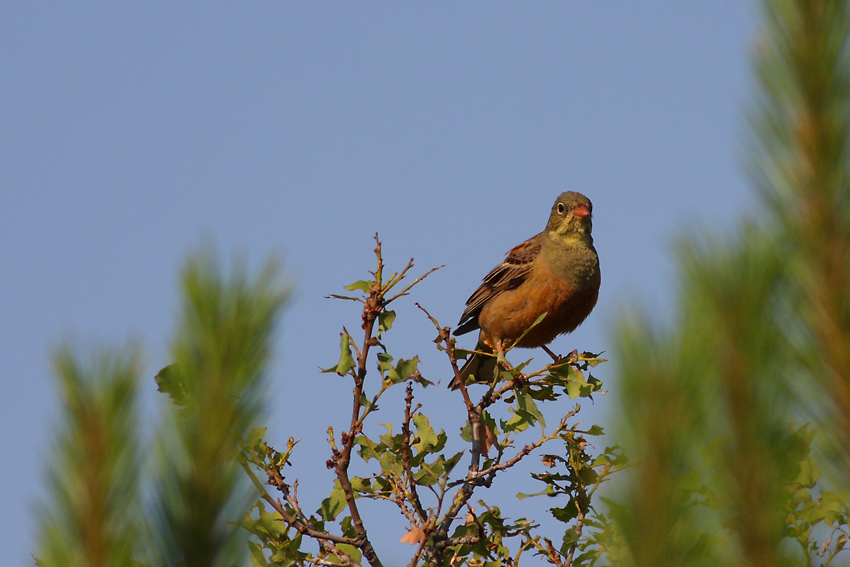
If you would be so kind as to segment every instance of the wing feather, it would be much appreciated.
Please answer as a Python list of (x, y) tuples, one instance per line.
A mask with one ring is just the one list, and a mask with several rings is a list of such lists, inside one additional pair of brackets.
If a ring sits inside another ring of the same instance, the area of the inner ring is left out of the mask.
[(523, 283), (531, 269), (533, 263), (541, 251), (541, 233), (512, 248), (507, 254), (505, 260), (488, 273), (481, 284), (469, 298), (466, 303), (466, 308), (458, 324), (458, 328), (454, 331), (454, 335), (461, 335), (479, 328), (478, 317), (485, 304), (499, 294), (507, 290), (514, 289)]

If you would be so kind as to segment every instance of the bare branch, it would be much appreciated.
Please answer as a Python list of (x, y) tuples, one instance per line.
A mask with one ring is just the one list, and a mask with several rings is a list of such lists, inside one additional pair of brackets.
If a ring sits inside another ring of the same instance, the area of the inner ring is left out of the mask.
[(440, 266), (433, 268), (424, 274), (415, 279), (411, 284), (406, 287), (400, 292), (386, 301), (386, 305), (401, 297), (407, 295), (407, 292), (413, 287), (419, 283), (432, 273), (440, 269), (445, 266)]
[(411, 465), (411, 446), (410, 441), (411, 437), (410, 422), (413, 416), (411, 409), (413, 398), (413, 384), (408, 384), (406, 388), (405, 407), (405, 416), (402, 425), (402, 431), (404, 438), (402, 446), (402, 464), (407, 482), (407, 487), (402, 482), (402, 488), (419, 516), (421, 523), (427, 522), (427, 514), (423, 508), (417, 490)]

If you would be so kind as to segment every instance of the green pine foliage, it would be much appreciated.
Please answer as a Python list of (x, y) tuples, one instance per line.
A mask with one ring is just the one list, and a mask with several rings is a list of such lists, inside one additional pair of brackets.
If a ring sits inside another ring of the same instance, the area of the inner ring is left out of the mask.
[[(850, 96), (850, 13), (846, 2), (823, 0), (766, 0), (761, 4), (764, 24), (757, 41), (755, 66), (760, 88), (751, 118), (750, 171), (765, 206), (761, 214), (725, 236), (704, 231), (684, 236), (679, 247), (680, 287), (677, 319), (665, 327), (632, 315), (620, 328), (617, 342), (625, 395), (621, 431), (630, 437), (629, 452), (640, 462), (622, 492), (618, 516), (631, 558), (625, 565), (850, 565), (848, 513), (850, 446), (850, 206), (847, 175)], [(820, 467), (833, 473), (822, 477)]]
[(102, 354), (96, 361), (85, 363), (66, 346), (54, 352), (54, 370), (62, 408), (61, 420), (56, 427), (58, 434), (52, 450), (48, 474), (50, 499), (41, 505), (39, 540), (35, 554), (39, 565), (45, 567), (129, 567), (133, 565), (135, 534), (141, 526), (138, 521), (139, 503), (139, 453), (136, 438), (138, 427), (136, 396), (139, 367), (137, 354), (128, 349), (126, 354)]
[[(35, 554), (37, 564), (46, 567), (232, 566), (241, 564), (248, 555), (245, 532), (237, 527), (256, 494), (239, 466), (237, 442), (246, 437), (264, 414), (265, 372), (271, 352), (274, 326), (289, 289), (280, 282), (276, 265), (270, 262), (257, 277), (249, 277), (245, 266), (237, 265), (229, 275), (222, 274), (211, 253), (200, 253), (190, 258), (183, 272), (180, 315), (172, 347), (175, 362), (156, 376), (159, 387), (172, 401), (164, 405), (153, 448), (142, 447), (136, 397), (139, 369), (137, 354), (104, 354), (96, 365), (85, 365), (66, 348), (55, 354), (55, 373), (63, 410), (57, 443), (49, 465), (50, 493), (41, 510), (40, 542)], [(141, 467), (141, 453), (156, 455), (156, 467)], [(140, 492), (153, 494), (153, 502), (140, 502)]]
[(276, 319), (287, 293), (277, 279), (276, 265), (268, 264), (255, 279), (249, 280), (245, 266), (237, 266), (229, 277), (221, 275), (211, 254), (200, 254), (188, 262), (182, 277), (183, 307), (172, 346), (173, 364), (158, 375), (159, 388), (168, 393), (175, 403), (167, 407), (157, 438), (158, 474), (156, 478), (156, 565), (193, 567), (234, 565), (246, 552), (244, 533), (233, 524), (246, 510), (253, 496), (249, 482), (240, 469), (237, 459), (237, 442), (258, 425), (263, 413), (265, 371), (271, 354), (271, 342)]
[[(765, 3), (765, 30), (759, 48), (756, 69), (763, 88), (753, 118), (753, 175), (757, 189), (769, 209), (769, 220), (778, 228), (777, 247), (783, 253), (788, 287), (787, 329), (803, 379), (796, 393), (806, 402), (809, 416), (821, 423), (821, 433), (829, 442), (831, 463), (846, 472), (850, 464), (850, 270), (850, 139), (850, 54), (847, 43), (850, 32), (850, 9), (846, 2), (781, 1)], [(796, 387), (801, 380), (794, 374), (790, 386)]]

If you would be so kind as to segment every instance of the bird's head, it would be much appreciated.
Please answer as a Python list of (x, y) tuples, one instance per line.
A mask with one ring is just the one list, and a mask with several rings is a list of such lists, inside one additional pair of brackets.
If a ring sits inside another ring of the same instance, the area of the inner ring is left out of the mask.
[(558, 197), (553, 205), (545, 232), (551, 236), (571, 239), (577, 237), (582, 240), (589, 239), (592, 227), (592, 202), (585, 196), (576, 192), (565, 192)]

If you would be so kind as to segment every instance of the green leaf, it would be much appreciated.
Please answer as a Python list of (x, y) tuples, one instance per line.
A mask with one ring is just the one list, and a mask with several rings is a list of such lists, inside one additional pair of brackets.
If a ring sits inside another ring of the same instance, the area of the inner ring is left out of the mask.
[(840, 513), (846, 505), (847, 501), (846, 495), (843, 496), (836, 492), (823, 490), (821, 493), (821, 505), (824, 509)]
[(252, 567), (266, 567), (268, 563), (261, 547), (252, 541), (247, 541), (251, 557), (251, 561)]
[(816, 466), (813, 459), (810, 457), (800, 462), (800, 471), (798, 476), (796, 482), (807, 488), (813, 488), (820, 477), (821, 473)]
[(350, 339), (348, 333), (341, 333), (341, 337), (340, 350), (341, 352), (339, 361), (337, 365), (326, 369), (322, 369), (323, 373), (335, 372), (341, 376), (348, 372), (352, 368), (356, 365), (351, 354), (350, 345)]
[(269, 512), (262, 505), (258, 507), (259, 511), (260, 519), (264, 528), (271, 534), (278, 537), (285, 535), (288, 531), (288, 527), (282, 520), (282, 516), (277, 511)]
[(560, 377), (565, 379), (568, 381), (572, 381), (576, 379), (578, 371), (570, 364), (562, 363), (557, 365), (550, 367), (550, 375)]
[[(504, 432), (519, 432), (523, 431), (529, 427), (529, 420), (528, 418), (530, 414), (521, 415), (520, 413), (516, 413), (513, 417), (506, 421), (502, 420), (501, 423), (501, 427)], [(512, 407), (510, 411), (514, 411)]]
[(559, 551), (564, 556), (568, 555), (571, 548), (574, 545), (578, 542), (578, 534), (572, 529), (567, 529), (563, 537), (562, 545)]
[(438, 443), (438, 438), (430, 424), (430, 422), (427, 417), (421, 414), (417, 414), (412, 418), (416, 428), (416, 436), (419, 437), (419, 441), (412, 446), (420, 453), (424, 452), (431, 448), (436, 447)]
[[(459, 348), (455, 348), (454, 352), (455, 352), (456, 359), (460, 360), (461, 359), (466, 359), (469, 355), (473, 354), (473, 351), (468, 350)], [(443, 340), (440, 337), (439, 340)]]
[(420, 375), (414, 375), (411, 380), (418, 384), (419, 384), (424, 388), (426, 388), (434, 384), (433, 382), (428, 380), (424, 378)]
[(414, 479), (417, 484), (424, 486), (432, 486), (438, 482), (442, 471), (438, 470), (434, 470), (430, 467), (423, 465), (419, 470), (414, 473)]
[(597, 425), (593, 425), (586, 433), (587, 435), (594, 436), (599, 436), (604, 434), (604, 432), (603, 428)]
[(579, 360), (588, 364), (589, 366), (594, 367), (599, 364), (607, 361), (607, 359), (600, 359), (601, 353), (596, 354), (588, 352), (584, 352), (579, 358)]
[(352, 517), (349, 515), (343, 518), (339, 523), (341, 530), (343, 535), (347, 537), (356, 537), (356, 530), (353, 524)]
[(816, 524), (825, 519), (827, 511), (812, 503), (804, 507), (797, 515), (799, 519), (811, 525)]
[(472, 442), (471, 426), (468, 420), (461, 429), (460, 435), (461, 439), (468, 442)]
[(384, 493), (391, 493), (393, 487), (391, 483), (387, 478), (382, 477), (378, 477), (374, 479), (374, 491)]
[(569, 503), (566, 506), (562, 507), (551, 508), (550, 511), (555, 518), (561, 522), (568, 523), (577, 517), (579, 512), (577, 505), (574, 499), (571, 499)]
[(589, 375), (587, 381), (588, 384), (592, 387), (592, 391), (599, 391), (605, 393), (602, 389), (602, 382), (598, 379), (591, 375)]
[(381, 352), (377, 354), (378, 362), (378, 368), (382, 375), (387, 379), (389, 379), (387, 375), (390, 371), (394, 371), (394, 367), (391, 363), (393, 359), (391, 355), (385, 352)]
[(383, 451), (384, 449), (383, 445), (376, 443), (364, 435), (360, 435), (355, 438), (354, 443), (355, 445), (360, 447), (359, 454), (362, 459), (366, 462), (373, 458), (379, 458), (379, 453)]
[(382, 471), (386, 474), (393, 474), (399, 477), (403, 475), (403, 467), (400, 460), (400, 452), (396, 449), (394, 452), (388, 451), (382, 454), (380, 460)]
[(530, 414), (535, 420), (531, 422), (538, 421), (545, 427), (545, 419), (531, 396), (522, 391), (517, 389), (515, 392), (518, 407), (520, 411)]
[(387, 447), (392, 447), (394, 444), (394, 437), (392, 431), (392, 425), (393, 424), (389, 423), (380, 424), (388, 430), (384, 435), (380, 436), (381, 443)]
[(599, 466), (603, 466), (609, 464), (611, 460), (608, 455), (600, 454), (591, 462), (591, 466), (595, 467)]
[(357, 547), (347, 544), (339, 543), (335, 545), (337, 548), (350, 556), (355, 562), (360, 563), (362, 558), (361, 551)]
[(187, 403), (187, 394), (178, 371), (177, 364), (171, 364), (160, 370), (158, 374), (154, 378), (157, 384), (159, 392), (167, 394), (174, 405), (181, 407), (185, 407)]
[(591, 550), (585, 552), (574, 558), (573, 565), (577, 566), (577, 567), (581, 566), (586, 565), (585, 561), (599, 554), (600, 553), (596, 550), (591, 549)]
[(344, 289), (351, 291), (359, 290), (363, 291), (367, 293), (371, 292), (373, 282), (364, 280), (360, 280), (352, 284), (345, 286), (344, 285)]
[(399, 359), (398, 363), (394, 366), (389, 363), (393, 360), (390, 355), (386, 354), (382, 357), (379, 353), (379, 369), (382, 373), (386, 373), (386, 379), (395, 384), (404, 381), (417, 372), (419, 360), (418, 356), (408, 360), (404, 359)]
[(598, 473), (592, 468), (584, 466), (578, 470), (579, 477), (585, 486), (589, 486), (594, 484), (598, 478)]
[(396, 366), (396, 371), (402, 380), (406, 379), (416, 372), (418, 366), (419, 360), (418, 355), (412, 359), (406, 360), (401, 358)]
[(347, 504), (344, 492), (339, 484), (339, 481), (335, 481), (335, 486), (328, 498), (323, 501), (319, 510), (317, 511), (324, 520), (329, 521), (334, 520), (339, 513), (346, 508)]
[(572, 400), (578, 397), (586, 398), (590, 396), (594, 389), (592, 385), (586, 383), (576, 382), (571, 382), (567, 384), (566, 389), (567, 393)]
[(390, 329), (396, 317), (396, 313), (393, 311), (384, 311), (378, 314), (379, 326), (379, 331), (381, 332), (386, 331)]
[(445, 473), (450, 474), (453, 469), (457, 464), (465, 452), (463, 451), (457, 453), (445, 462)]
[(556, 493), (551, 485), (547, 485), (547, 486), (543, 491), (536, 493), (531, 494), (519, 493), (517, 494), (517, 498), (521, 500), (526, 498), (539, 496), (544, 495), (552, 495)]
[(263, 427), (264, 428), (255, 428), (251, 430), (248, 436), (246, 443), (247, 446), (253, 449), (262, 441), (265, 435), (267, 428)]

